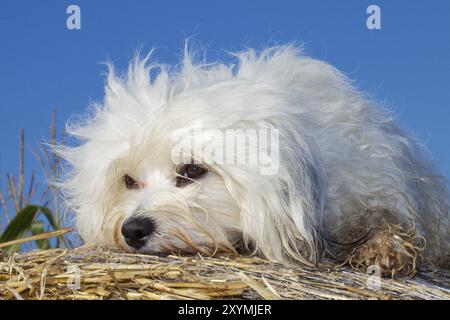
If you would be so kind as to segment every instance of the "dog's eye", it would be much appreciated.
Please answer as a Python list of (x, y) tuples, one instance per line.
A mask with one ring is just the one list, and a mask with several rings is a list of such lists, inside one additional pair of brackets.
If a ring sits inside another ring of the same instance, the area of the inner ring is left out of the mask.
[(129, 175), (125, 175), (124, 177), (124, 181), (127, 189), (138, 189), (139, 187), (139, 183), (130, 176)]
[(190, 179), (194, 179), (198, 178), (206, 173), (207, 171), (206, 169), (200, 166), (192, 164), (184, 165), (180, 173), (182, 176)]
[(207, 169), (201, 166), (192, 164), (186, 164), (181, 167), (176, 171), (179, 175), (177, 178), (177, 186), (181, 186), (191, 182), (194, 180), (199, 178), (207, 173)]

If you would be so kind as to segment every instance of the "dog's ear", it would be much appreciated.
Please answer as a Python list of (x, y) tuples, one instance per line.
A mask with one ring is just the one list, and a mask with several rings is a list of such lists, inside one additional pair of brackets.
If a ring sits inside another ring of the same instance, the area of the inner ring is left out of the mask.
[[(251, 179), (240, 180), (239, 177), (250, 176), (248, 172), (239, 173), (225, 183), (231, 195), (241, 208), (241, 229), (245, 243), (256, 253), (273, 260), (291, 262), (295, 261), (310, 265), (316, 264), (320, 258), (324, 247), (322, 234), (324, 197), (326, 188), (323, 175), (318, 162), (303, 150), (304, 154), (296, 153), (281, 153), (280, 165), (278, 174), (263, 176), (253, 172)], [(295, 150), (290, 147), (285, 150)]]

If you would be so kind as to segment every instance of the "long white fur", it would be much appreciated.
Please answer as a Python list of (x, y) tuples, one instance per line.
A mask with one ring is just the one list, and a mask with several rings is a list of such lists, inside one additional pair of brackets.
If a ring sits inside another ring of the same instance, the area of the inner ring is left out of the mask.
[[(69, 172), (61, 183), (69, 206), (75, 211), (78, 231), (85, 241), (127, 248), (119, 232), (122, 221), (134, 213), (151, 216), (158, 223), (158, 233), (141, 251), (189, 250), (185, 240), (180, 240), (180, 233), (197, 245), (227, 248), (235, 247), (241, 242), (267, 259), (315, 263), (336, 243), (359, 238), (363, 231), (378, 226), (385, 220), (400, 224), (405, 228), (412, 228), (427, 240), (426, 255), (430, 261), (447, 260), (449, 252), (449, 205), (446, 187), (424, 156), (418, 144), (398, 127), (390, 116), (353, 87), (350, 80), (329, 64), (304, 56), (296, 46), (287, 45), (266, 49), (259, 53), (251, 49), (234, 54), (237, 63), (196, 63), (187, 50), (179, 68), (149, 63), (149, 57), (132, 61), (126, 76), (118, 76), (110, 65), (103, 103), (94, 105), (87, 119), (73, 121), (68, 127), (68, 132), (80, 141), (77, 147), (60, 147), (60, 153), (69, 163)], [(212, 171), (197, 182), (183, 188), (175, 187), (175, 166), (170, 160), (170, 151), (173, 146), (170, 136), (173, 131), (199, 120), (211, 128), (277, 128), (280, 132), (280, 167), (277, 175), (261, 176), (254, 166), (208, 164)], [(140, 190), (126, 190), (122, 185), (123, 174), (132, 174), (146, 185)]]

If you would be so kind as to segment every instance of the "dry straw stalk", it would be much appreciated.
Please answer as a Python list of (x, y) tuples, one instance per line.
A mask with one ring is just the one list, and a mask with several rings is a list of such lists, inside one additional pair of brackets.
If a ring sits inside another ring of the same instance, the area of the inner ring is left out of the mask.
[(301, 267), (288, 267), (253, 257), (238, 257), (168, 256), (139, 255), (113, 251), (89, 245), (73, 249), (58, 249), (34, 251), (0, 259), (0, 299), (200, 299), (405, 299), (450, 299), (450, 275), (442, 271), (420, 270), (414, 279), (406, 278), (395, 280), (374, 278), (363, 273), (344, 268), (323, 270)]

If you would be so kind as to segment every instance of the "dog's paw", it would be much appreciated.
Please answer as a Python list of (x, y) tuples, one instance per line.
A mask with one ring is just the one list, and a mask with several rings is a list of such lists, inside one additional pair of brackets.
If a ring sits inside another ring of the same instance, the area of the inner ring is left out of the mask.
[(389, 225), (373, 233), (371, 237), (365, 242), (353, 250), (349, 256), (347, 261), (350, 266), (355, 269), (366, 272), (370, 266), (375, 266), (379, 268), (380, 274), (384, 277), (390, 277), (415, 276), (417, 260), (422, 258), (421, 253), (424, 248), (424, 241), (422, 237), (416, 235), (415, 231), (406, 231), (399, 226), (395, 226)]

